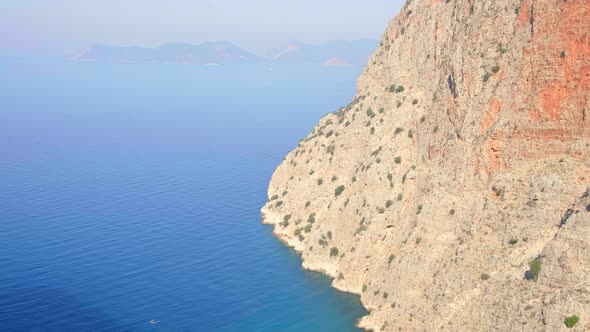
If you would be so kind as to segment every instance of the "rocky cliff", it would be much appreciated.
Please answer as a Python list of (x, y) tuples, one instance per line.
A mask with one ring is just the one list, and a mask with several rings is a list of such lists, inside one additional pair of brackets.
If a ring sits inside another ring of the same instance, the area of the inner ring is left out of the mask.
[(358, 83), (358, 94), (349, 105), (327, 116), (288, 154), (273, 176), (268, 190), (269, 200), (262, 210), (264, 222), (274, 225), (274, 232), (279, 238), (302, 253), (304, 267), (333, 276), (335, 288), (361, 295), (362, 304), (371, 312), (358, 323), (366, 329), (392, 331), (562, 331), (579, 318), (572, 330), (590, 330), (590, 79), (590, 0), (408, 0), (399, 15), (393, 19)]

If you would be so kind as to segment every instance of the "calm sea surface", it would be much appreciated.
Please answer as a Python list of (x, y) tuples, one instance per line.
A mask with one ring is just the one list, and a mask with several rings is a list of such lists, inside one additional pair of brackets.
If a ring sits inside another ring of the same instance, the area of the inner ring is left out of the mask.
[(0, 331), (354, 331), (355, 321), (365, 313), (357, 297), (331, 289), (329, 278), (300, 269), (300, 257), (273, 237), (269, 226), (262, 225), (259, 210), (266, 200), (266, 187), (276, 165), (309, 132), (320, 116), (347, 103), (352, 98), (360, 68), (289, 67), (271, 66), (239, 67), (200, 67), (165, 65), (99, 64), (36, 59), (0, 59)]

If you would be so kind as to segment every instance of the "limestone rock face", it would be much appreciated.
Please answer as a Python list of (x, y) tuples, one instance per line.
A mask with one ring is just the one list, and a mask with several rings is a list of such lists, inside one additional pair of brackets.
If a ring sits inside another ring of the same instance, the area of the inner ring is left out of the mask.
[(576, 314), (580, 319), (573, 330), (590, 330), (590, 107), (590, 0), (413, 0), (407, 2), (398, 16), (392, 20), (358, 82), (358, 94), (349, 105), (325, 117), (287, 156), (273, 176), (268, 190), (269, 200), (262, 210), (264, 222), (274, 225), (274, 233), (302, 254), (304, 267), (334, 276), (334, 287), (361, 295), (362, 304), (371, 312), (358, 323), (366, 329), (392, 331), (552, 331), (567, 330), (563, 319)]

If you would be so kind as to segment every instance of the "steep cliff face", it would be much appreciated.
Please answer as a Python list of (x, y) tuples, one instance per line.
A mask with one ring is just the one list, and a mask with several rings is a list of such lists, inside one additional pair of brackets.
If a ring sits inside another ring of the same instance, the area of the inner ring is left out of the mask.
[(349, 105), (325, 117), (276, 170), (269, 187), (269, 200), (262, 210), (265, 222), (275, 225), (275, 235), (302, 253), (304, 267), (334, 276), (334, 287), (358, 294), (370, 313), (359, 322), (366, 329), (393, 331), (404, 330), (500, 330), (553, 331), (566, 329), (565, 318), (576, 314), (580, 319), (573, 329), (590, 330), (590, 93), (590, 0), (409, 0), (387, 29), (378, 48), (358, 82), (358, 94)]

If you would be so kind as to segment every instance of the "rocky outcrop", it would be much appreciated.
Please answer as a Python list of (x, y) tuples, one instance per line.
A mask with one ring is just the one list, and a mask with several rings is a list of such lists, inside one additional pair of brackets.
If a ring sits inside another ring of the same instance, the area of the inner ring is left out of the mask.
[(557, 331), (566, 329), (564, 318), (575, 315), (580, 318), (573, 330), (590, 330), (590, 255), (590, 202), (587, 194), (590, 180), (590, 0), (409, 0), (387, 29), (378, 48), (358, 82), (358, 94), (349, 105), (327, 116), (291, 151), (273, 175), (269, 188), (269, 200), (262, 210), (264, 222), (275, 225), (274, 232), (281, 239), (302, 253), (304, 268), (322, 271), (335, 278), (333, 285), (342, 290), (359, 294), (370, 314), (360, 321), (360, 326), (370, 330), (453, 331)]

